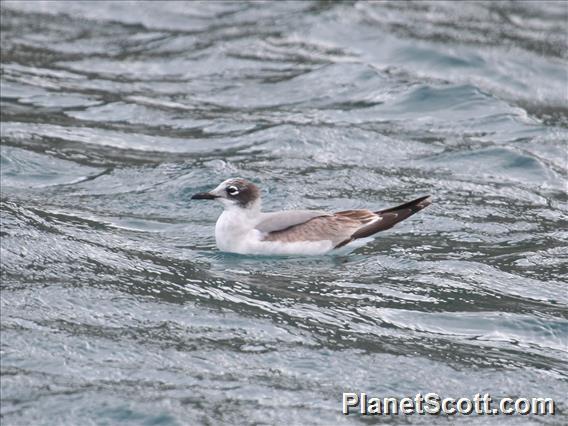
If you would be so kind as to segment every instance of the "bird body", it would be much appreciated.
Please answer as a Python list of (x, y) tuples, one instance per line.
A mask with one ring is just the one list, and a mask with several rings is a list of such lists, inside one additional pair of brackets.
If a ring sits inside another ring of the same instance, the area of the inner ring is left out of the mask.
[(195, 194), (192, 199), (212, 199), (222, 202), (224, 210), (218, 219), (215, 228), (216, 246), (222, 251), (244, 254), (265, 255), (320, 255), (329, 253), (345, 246), (352, 246), (355, 241), (363, 239), (391, 227), (431, 204), (431, 197), (422, 197), (400, 206), (375, 212), (366, 209), (341, 211), (335, 213), (307, 210), (295, 210), (267, 213), (260, 211), (260, 192), (255, 185), (241, 178), (227, 179), (211, 192)]
[(324, 239), (320, 240), (287, 241), (275, 239), (274, 234), (263, 229), (261, 224), (266, 220), (270, 221), (271, 217), (266, 217), (267, 213), (258, 212), (245, 214), (238, 208), (230, 208), (223, 211), (216, 223), (215, 230), (216, 246), (222, 251), (245, 254), (268, 255), (318, 255), (328, 253), (333, 247), (332, 242)]

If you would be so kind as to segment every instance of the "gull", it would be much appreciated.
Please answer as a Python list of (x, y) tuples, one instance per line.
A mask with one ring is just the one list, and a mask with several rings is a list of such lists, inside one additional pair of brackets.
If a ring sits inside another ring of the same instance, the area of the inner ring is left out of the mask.
[(292, 210), (266, 213), (261, 211), (261, 199), (259, 187), (243, 178), (231, 178), (221, 183), (212, 191), (194, 194), (191, 199), (219, 201), (225, 209), (216, 221), (215, 232), (216, 244), (219, 250), (233, 253), (253, 255), (321, 255), (335, 252), (344, 247), (355, 247), (367, 241), (372, 235), (390, 228), (431, 204), (432, 200), (430, 196), (424, 196), (396, 207), (373, 212), (367, 209), (349, 210), (332, 213), (314, 210)]

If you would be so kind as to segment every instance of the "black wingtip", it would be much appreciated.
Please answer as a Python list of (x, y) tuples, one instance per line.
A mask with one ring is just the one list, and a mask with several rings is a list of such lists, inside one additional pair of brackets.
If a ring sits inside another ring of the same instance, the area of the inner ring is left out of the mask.
[[(381, 220), (375, 222), (356, 231), (347, 242), (349, 242), (356, 239), (368, 237), (378, 232), (389, 229), (398, 223), (427, 207), (432, 203), (432, 197), (427, 195), (395, 207), (390, 208), (375, 212), (377, 215), (381, 216)], [(340, 247), (344, 243), (340, 243), (337, 247)]]
[(431, 195), (428, 195), (421, 197), (398, 206), (378, 211), (374, 213), (380, 214), (398, 211), (406, 209), (410, 209), (413, 214), (427, 207), (432, 204), (433, 200)]

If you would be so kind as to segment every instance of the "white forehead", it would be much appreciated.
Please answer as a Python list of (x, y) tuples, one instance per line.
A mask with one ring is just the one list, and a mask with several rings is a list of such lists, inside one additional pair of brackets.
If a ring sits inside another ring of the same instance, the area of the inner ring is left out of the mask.
[(225, 189), (230, 181), (230, 179), (227, 179), (219, 184), (214, 190), (215, 191)]
[(223, 189), (228, 187), (232, 185), (240, 187), (247, 186), (245, 180), (241, 178), (230, 178), (220, 183), (216, 189)]
[(226, 188), (232, 184), (234, 184), (233, 180), (235, 179), (231, 178), (220, 183), (215, 189), (216, 190), (222, 190)]

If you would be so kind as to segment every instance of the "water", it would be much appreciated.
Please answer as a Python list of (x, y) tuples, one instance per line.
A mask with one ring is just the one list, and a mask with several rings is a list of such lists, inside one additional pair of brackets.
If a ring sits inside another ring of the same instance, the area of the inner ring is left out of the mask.
[[(351, 424), (366, 420), (341, 414), (341, 392), (364, 392), (378, 396), (412, 396), (429, 391), (456, 398), (487, 392), (493, 397), (552, 397), (557, 401), (557, 417), (529, 417), (531, 423), (563, 423), (568, 409), (567, 172), (567, 4), (562, 2), (427, 3), (301, 2), (246, 3), (14, 2), (2, 2), (2, 163), (1, 419), (3, 425), (108, 424)], [(220, 208), (213, 203), (191, 201), (190, 196), (234, 175), (251, 179), (263, 188), (265, 209), (313, 208), (317, 209), (384, 208), (430, 193), (435, 204), (349, 255), (306, 258), (262, 258), (221, 254), (214, 246), (213, 227)], [(518, 424), (520, 417), (475, 417), (461, 418), (471, 424)], [(390, 423), (432, 423), (432, 416), (390, 417)]]

